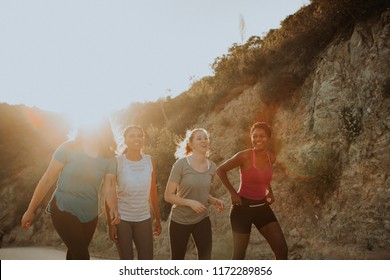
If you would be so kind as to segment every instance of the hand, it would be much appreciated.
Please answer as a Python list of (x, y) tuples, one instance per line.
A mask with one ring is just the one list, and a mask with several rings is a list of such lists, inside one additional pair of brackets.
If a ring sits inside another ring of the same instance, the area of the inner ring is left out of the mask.
[(275, 199), (272, 192), (269, 192), (266, 197), (266, 200), (268, 203), (270, 205), (275, 202)]
[(155, 226), (153, 234), (155, 236), (159, 236), (161, 233), (162, 229), (161, 225), (160, 220), (156, 220), (155, 222)]
[(232, 205), (242, 206), (240, 205), (242, 205), (242, 201), (240, 196), (236, 193), (232, 194), (231, 195), (231, 199)]
[(116, 243), (117, 241), (118, 243), (117, 229), (115, 225), (109, 225), (109, 235), (110, 239)]
[(27, 210), (24, 214), (21, 221), (21, 225), (23, 229), (27, 230), (31, 225), (35, 215), (34, 213)]
[(188, 200), (188, 206), (192, 208), (196, 213), (201, 213), (207, 210), (207, 207), (205, 206), (201, 203), (195, 200)]
[(216, 199), (215, 202), (215, 204), (214, 204), (216, 208), (217, 212), (221, 212), (225, 209), (225, 205), (223, 201)]
[(111, 225), (115, 225), (120, 223), (120, 217), (119, 213), (117, 209), (110, 209), (110, 219), (109, 224)]

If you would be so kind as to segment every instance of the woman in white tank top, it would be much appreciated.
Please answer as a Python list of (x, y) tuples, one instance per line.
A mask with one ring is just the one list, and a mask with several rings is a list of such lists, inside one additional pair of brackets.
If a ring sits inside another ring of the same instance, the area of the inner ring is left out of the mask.
[[(119, 155), (117, 159), (118, 208), (121, 219), (121, 223), (116, 226), (109, 226), (109, 230), (110, 238), (116, 243), (120, 259), (134, 259), (133, 246), (133, 242), (137, 250), (138, 259), (153, 259), (153, 235), (160, 235), (161, 231), (160, 217), (159, 213), (157, 189), (155, 181), (154, 165), (152, 158), (148, 155), (142, 153), (144, 141), (144, 132), (139, 126), (130, 126), (125, 129), (123, 135), (125, 144), (127, 147), (123, 154)], [(149, 200), (154, 213), (155, 225), (153, 232), (152, 226)]]

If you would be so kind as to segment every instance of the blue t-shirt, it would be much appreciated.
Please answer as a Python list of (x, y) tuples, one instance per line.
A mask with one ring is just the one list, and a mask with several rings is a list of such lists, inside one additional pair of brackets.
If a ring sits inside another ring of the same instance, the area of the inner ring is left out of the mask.
[(80, 222), (89, 222), (98, 216), (98, 194), (105, 174), (116, 174), (116, 157), (108, 158), (100, 156), (96, 158), (91, 158), (81, 149), (75, 147), (71, 147), (72, 142), (65, 142), (54, 152), (53, 157), (64, 165), (63, 169), (60, 174), (54, 194), (58, 208), (63, 211), (69, 212), (79, 218)]

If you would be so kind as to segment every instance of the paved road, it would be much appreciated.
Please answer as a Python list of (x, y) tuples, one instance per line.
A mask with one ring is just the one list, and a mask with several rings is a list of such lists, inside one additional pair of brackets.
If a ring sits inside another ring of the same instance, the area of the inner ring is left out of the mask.
[[(61, 250), (49, 247), (12, 247), (10, 248), (0, 248), (0, 260), (65, 260), (66, 252)], [(91, 259), (96, 259), (95, 257)]]

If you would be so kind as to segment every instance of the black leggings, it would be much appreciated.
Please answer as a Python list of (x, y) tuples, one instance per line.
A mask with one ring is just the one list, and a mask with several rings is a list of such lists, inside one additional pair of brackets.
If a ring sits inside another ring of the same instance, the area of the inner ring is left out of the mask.
[(190, 235), (192, 235), (194, 241), (196, 246), (199, 260), (207, 260), (211, 259), (212, 240), (211, 223), (209, 217), (208, 217), (195, 224), (187, 225), (180, 224), (170, 220), (169, 231), (170, 235), (171, 255), (171, 260), (183, 260), (185, 256), (188, 242)]
[(75, 216), (68, 212), (59, 210), (54, 197), (50, 205), (52, 221), (57, 232), (67, 247), (68, 248), (66, 258), (68, 260), (86, 260), (90, 259), (89, 251), (88, 248), (91, 241), (97, 225), (98, 217), (89, 222), (83, 223)]
[(133, 245), (133, 241), (135, 245), (137, 250), (137, 255), (139, 260), (153, 260), (153, 236), (152, 223), (150, 218), (139, 222), (121, 221), (120, 224), (116, 225), (117, 231), (118, 241), (116, 244), (118, 250), (119, 256), (121, 260), (134, 260)]

